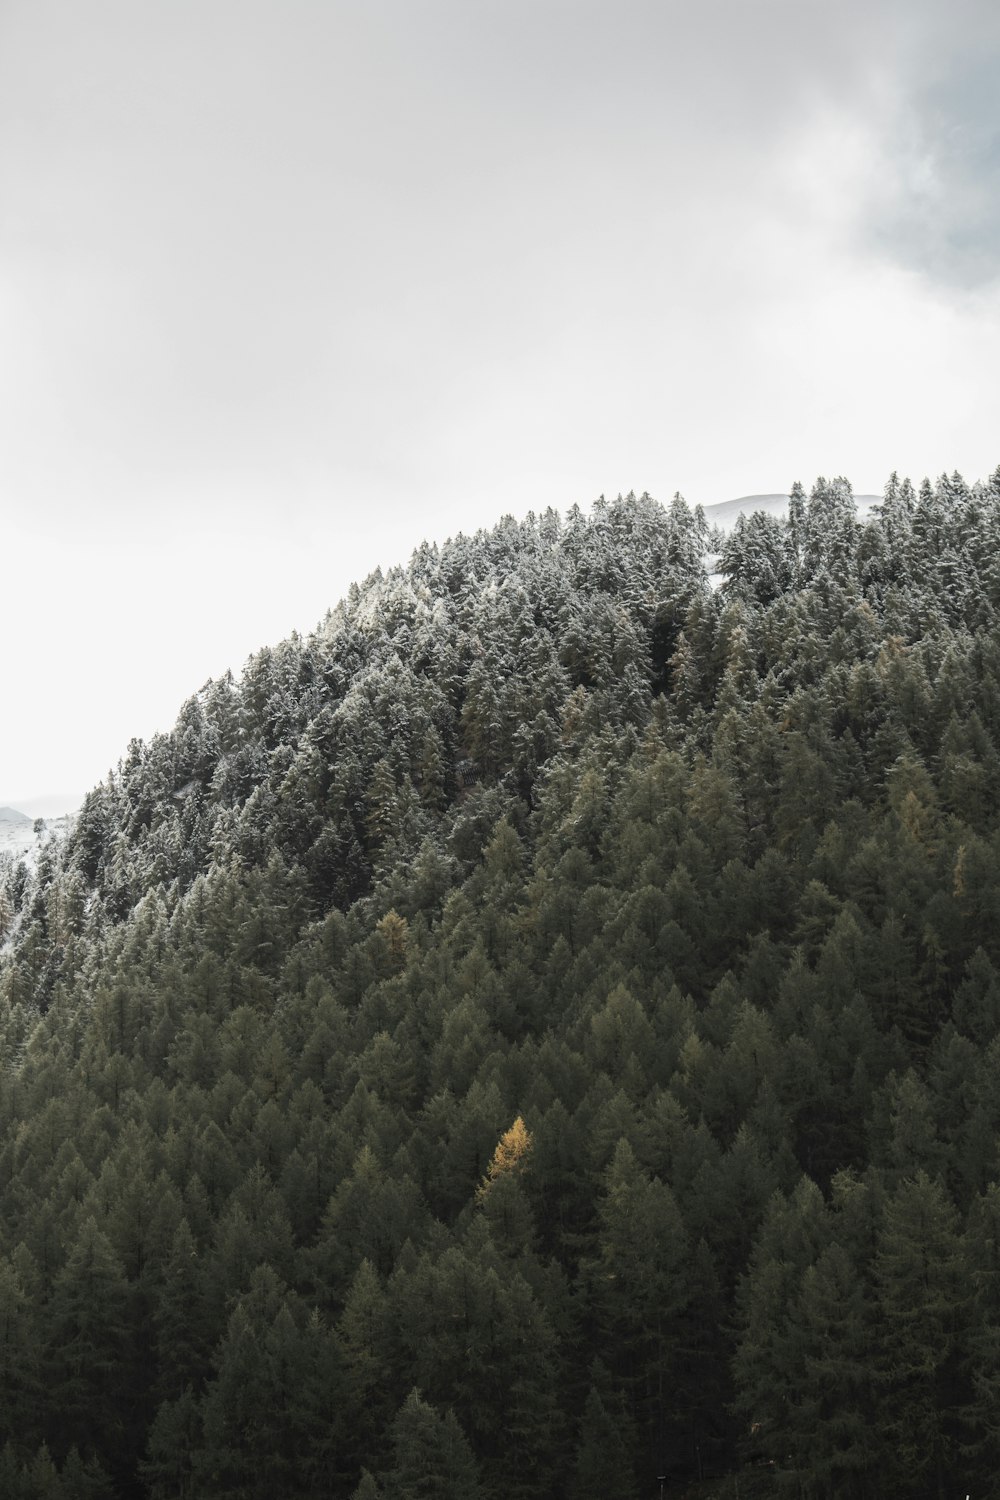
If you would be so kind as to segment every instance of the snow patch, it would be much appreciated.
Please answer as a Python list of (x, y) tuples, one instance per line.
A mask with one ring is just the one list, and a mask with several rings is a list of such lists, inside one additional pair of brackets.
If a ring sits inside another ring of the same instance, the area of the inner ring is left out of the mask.
[[(74, 815), (65, 814), (55, 818), (33, 820), (25, 818), (23, 822), (13, 822), (0, 815), (0, 860), (15, 864), (21, 859), (29, 869), (34, 868), (43, 847), (51, 836), (60, 841), (69, 834), (76, 820)], [(36, 832), (36, 823), (42, 824)]]

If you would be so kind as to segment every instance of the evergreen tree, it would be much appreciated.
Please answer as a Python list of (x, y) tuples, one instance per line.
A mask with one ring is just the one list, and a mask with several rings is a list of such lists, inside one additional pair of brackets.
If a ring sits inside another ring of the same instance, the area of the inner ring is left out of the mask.
[(920, 1170), (912, 1180), (904, 1181), (887, 1201), (874, 1264), (880, 1336), (877, 1419), (890, 1451), (889, 1471), (900, 1493), (916, 1494), (941, 1490), (946, 1472), (956, 1463), (958, 1444), (957, 1412), (967, 1398), (962, 1368), (962, 1352), (968, 1317), (969, 1296), (964, 1249), (955, 1211), (943, 1187)]
[(132, 1378), (130, 1332), (132, 1294), (112, 1247), (91, 1216), (83, 1219), (65, 1264), (54, 1280), (51, 1300), (47, 1309), (48, 1338), (45, 1377), (52, 1401), (49, 1425), (54, 1450), (65, 1451), (73, 1442), (83, 1451), (95, 1446), (99, 1452), (123, 1462), (136, 1435), (130, 1428)]
[(482, 1494), (472, 1451), (452, 1411), (440, 1414), (414, 1390), (410, 1392), (393, 1421), (390, 1432), (394, 1463), (383, 1479), (383, 1491), (404, 1500), (481, 1500)]

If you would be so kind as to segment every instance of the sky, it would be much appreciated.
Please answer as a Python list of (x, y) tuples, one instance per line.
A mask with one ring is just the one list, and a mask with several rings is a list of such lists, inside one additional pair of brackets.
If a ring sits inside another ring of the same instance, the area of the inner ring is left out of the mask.
[(986, 475), (1000, 463), (1000, 102), (1000, 7), (992, 0), (603, 0), (0, 0), (0, 629), (0, 802), (54, 812), (106, 775), (133, 738), (169, 728), (184, 698), (264, 645), (313, 626), (356, 577), (406, 559), (420, 541), (632, 489), (707, 504), (845, 473), (859, 492), (879, 492), (889, 473)]

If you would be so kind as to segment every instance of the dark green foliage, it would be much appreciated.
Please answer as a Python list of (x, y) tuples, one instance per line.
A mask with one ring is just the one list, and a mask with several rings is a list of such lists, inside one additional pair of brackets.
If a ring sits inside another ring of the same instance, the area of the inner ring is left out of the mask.
[(813, 1500), (995, 1492), (1000, 1459), (1000, 647), (1000, 486), (946, 477), (918, 492), (892, 477), (881, 509), (861, 526), (844, 479), (793, 490), (787, 519), (751, 517), (725, 543), (721, 591), (707, 586), (701, 516), (635, 496), (418, 549), (408, 569), (373, 575), (305, 639), (293, 637), (190, 699), (171, 734), (132, 744), (118, 770), (88, 797), (70, 839), (0, 877), (0, 1493), (150, 1500), (629, 1497), (721, 1478)]
[(384, 1477), (383, 1492), (400, 1500), (481, 1500), (482, 1492), (472, 1451), (453, 1413), (449, 1410), (443, 1416), (421, 1398), (420, 1393), (414, 1388), (407, 1397), (391, 1425), (389, 1434), (394, 1462)]
[(571, 1492), (582, 1500), (602, 1500), (612, 1493), (624, 1500), (635, 1500), (639, 1492), (633, 1474), (637, 1449), (634, 1430), (624, 1401), (600, 1360), (596, 1358), (591, 1368), (592, 1380), (582, 1413), (577, 1441), (575, 1482)]

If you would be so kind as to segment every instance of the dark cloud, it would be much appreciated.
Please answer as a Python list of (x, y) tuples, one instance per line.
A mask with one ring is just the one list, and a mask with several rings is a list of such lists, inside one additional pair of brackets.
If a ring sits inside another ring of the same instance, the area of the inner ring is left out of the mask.
[(1000, 281), (1000, 33), (1000, 12), (994, 4), (967, 3), (955, 6), (919, 5), (909, 19), (908, 40), (896, 78), (896, 102), (884, 129), (882, 170), (871, 188), (866, 217), (868, 238), (878, 251), (946, 288), (973, 289)]

